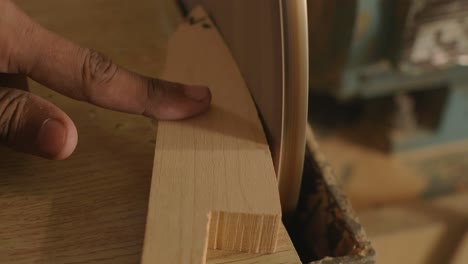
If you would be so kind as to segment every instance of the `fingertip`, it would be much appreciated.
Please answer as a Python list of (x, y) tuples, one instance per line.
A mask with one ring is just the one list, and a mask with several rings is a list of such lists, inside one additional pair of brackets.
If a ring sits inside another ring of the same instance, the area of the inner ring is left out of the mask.
[(180, 108), (183, 110), (181, 114), (180, 118), (174, 118), (177, 119), (184, 119), (196, 116), (204, 113), (209, 110), (211, 103), (212, 99), (212, 95), (209, 87), (205, 86), (199, 86), (187, 85), (183, 87), (186, 98), (190, 99), (191, 102), (187, 102), (187, 108)]
[(38, 133), (36, 142), (38, 147), (39, 155), (52, 160), (62, 160), (68, 158), (73, 152), (77, 144), (77, 133), (76, 128), (74, 124), (71, 120), (67, 118), (63, 119), (59, 118), (47, 118), (43, 123)]
[(145, 115), (158, 120), (180, 120), (190, 118), (201, 114), (209, 110), (212, 99), (212, 95), (210, 90), (207, 86), (189, 85), (178, 84), (173, 86), (164, 93), (165, 97), (161, 98), (156, 97), (150, 98), (150, 103), (146, 108), (144, 113)]
[(194, 102), (207, 103), (209, 104), (211, 100), (211, 93), (210, 89), (206, 86), (186, 85), (185, 85), (183, 89), (184, 91), (185, 96), (186, 96), (190, 99), (196, 101)]
[(65, 121), (64, 129), (66, 133), (65, 138), (60, 151), (59, 151), (57, 155), (54, 156), (50, 159), (57, 160), (63, 160), (69, 157), (74, 151), (77, 145), (78, 141), (78, 135), (76, 127), (72, 121), (70, 120), (66, 120), (68, 121)]

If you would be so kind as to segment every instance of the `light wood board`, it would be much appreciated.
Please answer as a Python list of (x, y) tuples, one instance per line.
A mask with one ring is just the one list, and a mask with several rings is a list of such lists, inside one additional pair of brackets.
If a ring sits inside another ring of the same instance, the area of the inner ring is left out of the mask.
[(294, 214), (299, 196), (302, 174), (305, 146), (305, 130), (307, 117), (308, 99), (308, 52), (307, 9), (305, 0), (233, 0), (229, 1), (209, 0), (182, 0), (189, 9), (198, 4), (202, 5), (215, 22), (238, 64), (263, 119), (272, 153), (278, 179), (281, 203), (284, 215)]
[(164, 78), (187, 83), (208, 85), (212, 90), (213, 98), (211, 110), (202, 116), (182, 122), (160, 122), (158, 126), (155, 152), (154, 167), (150, 195), (146, 231), (142, 259), (142, 263), (205, 263), (207, 248), (262, 253), (273, 253), (276, 247), (279, 228), (281, 224), (281, 211), (277, 184), (272, 159), (258, 115), (248, 89), (228, 49), (212, 23), (201, 8), (196, 8), (190, 16), (189, 22), (182, 24), (169, 41)]
[(284, 82), (282, 31), (280, 1), (274, 0), (258, 0), (254, 1), (248, 0), (223, 1), (213, 0), (183, 0), (188, 8), (192, 8), (200, 4), (213, 19), (219, 29), (239, 67), (252, 94), (265, 122), (270, 134), (270, 139), (272, 146), (274, 162), (278, 167), (280, 158), (282, 133), (283, 91)]

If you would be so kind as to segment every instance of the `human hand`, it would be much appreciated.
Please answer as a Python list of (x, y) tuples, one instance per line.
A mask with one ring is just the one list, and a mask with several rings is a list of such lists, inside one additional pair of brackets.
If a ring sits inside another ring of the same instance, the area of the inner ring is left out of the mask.
[(187, 118), (206, 111), (209, 107), (212, 95), (206, 86), (190, 86), (142, 76), (120, 67), (105, 56), (95, 51), (81, 47), (41, 27), (23, 12), (10, 0), (0, 0), (0, 143), (17, 150), (51, 159), (63, 159), (71, 155), (77, 143), (77, 132), (73, 121), (61, 110), (51, 103), (27, 91), (27, 87), (18, 87), (9, 82), (1, 80), (2, 76), (11, 79), (14, 74), (25, 75), (58, 92), (74, 99), (88, 102), (104, 108), (130, 113), (140, 114), (159, 120), (170, 120)]

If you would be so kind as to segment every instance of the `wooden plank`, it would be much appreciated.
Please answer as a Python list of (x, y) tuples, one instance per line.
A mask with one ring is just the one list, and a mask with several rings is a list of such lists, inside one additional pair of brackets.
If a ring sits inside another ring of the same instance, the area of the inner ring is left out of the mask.
[(221, 1), (215, 0), (183, 0), (185, 4), (189, 9), (201, 4), (213, 19), (219, 29), (239, 67), (252, 94), (257, 105), (263, 114), (262, 118), (269, 129), (270, 143), (273, 147), (274, 164), (278, 167), (280, 158), (282, 130), (283, 92), (283, 60), (282, 31), (280, 1), (262, 0), (253, 1), (249, 0)]
[(202, 5), (215, 22), (238, 64), (241, 71), (260, 111), (267, 132), (269, 143), (271, 147), (278, 180), (280, 196), (283, 213), (287, 216), (295, 213), (301, 185), (305, 146), (305, 130), (307, 117), (308, 93), (308, 54), (307, 21), (306, 0), (291, 1), (287, 0), (240, 0), (230, 1), (208, 0), (182, 0), (189, 9), (198, 4)]
[(271, 156), (256, 109), (245, 83), (228, 49), (212, 23), (201, 8), (196, 8), (190, 16), (189, 23), (184, 23), (169, 41), (166, 68), (164, 78), (188, 83), (205, 84), (211, 88), (213, 95), (212, 109), (206, 114), (196, 118), (182, 122), (160, 122), (158, 126), (153, 174), (150, 195), (146, 230), (142, 259), (142, 263), (205, 263), (207, 247), (218, 249), (262, 253), (271, 253), (275, 251), (281, 219), (281, 211), (277, 184)]

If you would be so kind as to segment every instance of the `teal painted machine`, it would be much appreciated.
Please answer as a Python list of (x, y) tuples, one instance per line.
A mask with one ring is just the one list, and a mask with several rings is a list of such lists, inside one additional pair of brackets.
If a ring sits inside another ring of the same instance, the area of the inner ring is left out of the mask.
[[(310, 73), (311, 93), (330, 95), (342, 101), (357, 100), (373, 100), (384, 97), (393, 97), (395, 105), (394, 118), (394, 132), (390, 136), (390, 150), (398, 151), (457, 141), (468, 137), (468, 0), (385, 0), (329, 1), (323, 1), (309, 1), (309, 27), (314, 32), (310, 32)], [(321, 32), (315, 29), (318, 25), (322, 25)]]

